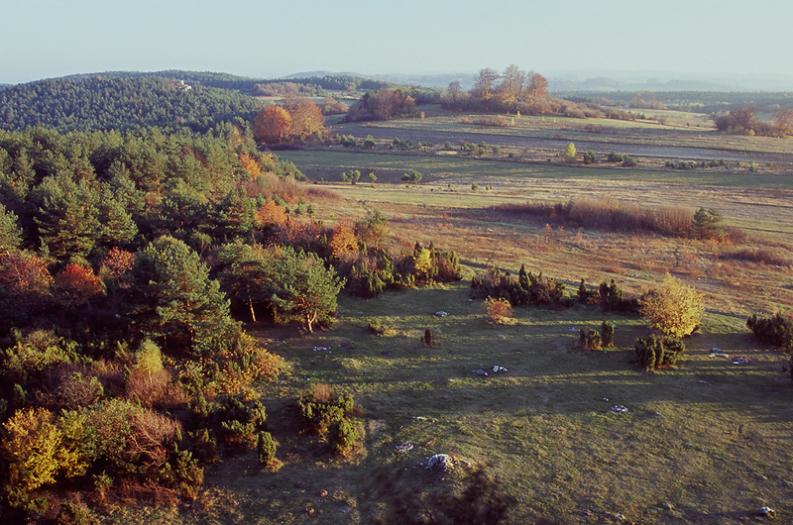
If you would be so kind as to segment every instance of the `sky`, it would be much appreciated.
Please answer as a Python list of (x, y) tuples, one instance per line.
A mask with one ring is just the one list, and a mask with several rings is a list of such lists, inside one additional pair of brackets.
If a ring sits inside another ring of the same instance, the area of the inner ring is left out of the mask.
[(472, 72), (488, 65), (500, 69), (513, 62), (525, 69), (540, 71), (632, 72), (643, 71), (709, 75), (793, 74), (793, 0), (313, 0), (222, 0), (0, 0), (0, 83), (13, 83), (77, 73), (117, 70), (155, 71), (164, 69), (213, 70), (267, 79), (301, 71), (324, 70), (379, 74), (418, 74)]

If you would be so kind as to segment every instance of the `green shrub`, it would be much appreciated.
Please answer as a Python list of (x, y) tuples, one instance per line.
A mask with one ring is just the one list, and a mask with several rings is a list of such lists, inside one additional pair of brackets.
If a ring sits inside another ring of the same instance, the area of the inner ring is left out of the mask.
[(234, 397), (224, 397), (217, 405), (211, 416), (213, 427), (218, 434), (224, 444), (233, 447), (241, 447), (251, 449), (255, 448), (258, 433), (263, 427), (266, 420), (266, 409), (259, 400), (247, 401)]
[(332, 426), (350, 414), (354, 409), (355, 405), (353, 397), (349, 395), (335, 395), (330, 385), (320, 383), (313, 386), (299, 397), (298, 404), (301, 415), (310, 430), (321, 437), (325, 437)]
[(601, 334), (593, 329), (581, 329), (579, 333), (579, 343), (584, 349), (593, 350), (600, 350), (602, 347)]
[(178, 489), (187, 498), (193, 500), (197, 498), (199, 489), (202, 487), (204, 479), (204, 471), (190, 451), (181, 449), (175, 447), (169, 459), (162, 467), (159, 472), (159, 480), (163, 485)]
[(603, 321), (601, 325), (600, 336), (601, 340), (601, 344), (603, 348), (611, 348), (614, 344), (614, 339), (616, 327), (615, 323), (608, 321)]
[(363, 434), (359, 423), (348, 418), (344, 417), (337, 422), (332, 428), (330, 440), (335, 454), (340, 457), (347, 458), (351, 457), (360, 446), (363, 439)]
[(624, 294), (612, 278), (609, 284), (604, 281), (600, 284), (598, 292), (600, 300), (601, 308), (605, 311), (610, 311), (628, 313), (638, 313), (641, 304), (637, 298), (624, 298)]
[(685, 345), (681, 339), (670, 337), (662, 337), (654, 334), (649, 336), (637, 338), (635, 345), (635, 351), (638, 365), (643, 369), (647, 371), (652, 371), (675, 366), (682, 357), (685, 350)]
[(753, 332), (756, 338), (764, 344), (783, 348), (787, 350), (793, 350), (793, 317), (779, 313), (766, 317), (760, 317), (753, 315), (747, 319), (747, 325)]
[(258, 458), (261, 465), (268, 468), (273, 466), (276, 460), (276, 453), (278, 444), (269, 432), (260, 432), (257, 437), (257, 446)]

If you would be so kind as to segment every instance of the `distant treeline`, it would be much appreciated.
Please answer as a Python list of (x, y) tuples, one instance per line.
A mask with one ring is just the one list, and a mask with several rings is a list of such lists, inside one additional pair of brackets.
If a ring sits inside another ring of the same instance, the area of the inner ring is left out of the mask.
[(445, 108), (470, 111), (515, 112), (536, 115), (562, 115), (580, 118), (588, 117), (629, 119), (633, 118), (629, 113), (617, 110), (603, 110), (594, 106), (553, 97), (548, 94), (548, 80), (539, 73), (522, 71), (516, 65), (510, 65), (500, 75), (496, 70), (488, 68), (482, 69), (473, 87), (467, 91), (462, 88), (460, 82), (452, 82), (439, 98)]
[(39, 125), (62, 130), (127, 129), (137, 127), (156, 126), (168, 128), (187, 127), (198, 130), (205, 130), (222, 121), (228, 121), (236, 117), (251, 117), (257, 106), (256, 100), (233, 91), (210, 88), (170, 79), (158, 78), (107, 78), (99, 76), (48, 80), (19, 85), (0, 91), (0, 129), (19, 130)]

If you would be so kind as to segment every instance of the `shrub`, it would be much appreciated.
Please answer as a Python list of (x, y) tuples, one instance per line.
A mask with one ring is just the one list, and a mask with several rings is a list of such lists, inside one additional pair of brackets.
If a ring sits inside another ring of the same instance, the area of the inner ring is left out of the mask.
[(488, 321), (493, 324), (507, 324), (512, 318), (512, 307), (509, 301), (507, 299), (487, 297), (484, 302), (484, 306)]
[(257, 446), (258, 458), (261, 465), (273, 471), (278, 464), (276, 456), (277, 448), (278, 444), (269, 432), (260, 432), (257, 437)]
[(387, 324), (375, 321), (368, 324), (368, 328), (371, 332), (377, 335), (386, 337), (396, 335), (397, 331), (395, 328)]
[(495, 207), (497, 211), (514, 215), (538, 216), (575, 226), (612, 231), (646, 231), (674, 237), (690, 237), (694, 213), (692, 210), (679, 207), (661, 207), (653, 208), (606, 199), (571, 199), (566, 202), (551, 204), (540, 202), (530, 202), (523, 204), (506, 204)]
[(141, 344), (135, 356), (135, 362), (127, 380), (126, 391), (127, 397), (138, 402), (144, 406), (151, 407), (161, 402), (167, 394), (170, 381), (170, 374), (164, 369), (159, 345), (146, 338)]
[(676, 365), (685, 351), (685, 345), (681, 339), (672, 337), (662, 337), (654, 334), (649, 336), (637, 338), (635, 345), (635, 351), (638, 365), (643, 369), (647, 371), (654, 371), (660, 369), (672, 367)]
[(641, 315), (649, 321), (651, 325), (667, 335), (680, 338), (691, 334), (700, 326), (704, 311), (704, 305), (702, 295), (693, 288), (683, 283), (667, 273), (660, 286), (646, 294), (642, 301), (641, 308)]
[(748, 318), (747, 325), (753, 332), (756, 338), (761, 342), (765, 344), (786, 349), (793, 352), (793, 317), (778, 312), (768, 317), (760, 317), (755, 314)]
[(563, 156), (564, 160), (568, 162), (572, 162), (576, 160), (577, 153), (575, 144), (571, 142), (566, 146), (564, 153), (563, 151)]
[(602, 344), (601, 335), (600, 333), (593, 329), (581, 329), (579, 333), (579, 343), (582, 348), (589, 350), (599, 350), (603, 348)]
[(359, 423), (343, 416), (332, 428), (330, 440), (335, 454), (341, 458), (350, 458), (361, 445), (363, 438), (363, 433)]
[(402, 174), (402, 181), (411, 183), (415, 184), (420, 183), (423, 178), (423, 174), (415, 169), (414, 170), (410, 170)]
[(5, 487), (9, 504), (13, 507), (31, 510), (36, 506), (33, 498), (34, 492), (42, 486), (54, 483), (61, 467), (59, 455), (62, 436), (54, 421), (54, 416), (50, 411), (41, 408), (17, 410), (3, 425), (3, 437), (0, 446), (7, 462), (8, 478)]
[(176, 446), (167, 463), (160, 469), (158, 477), (160, 482), (167, 486), (179, 489), (182, 494), (188, 499), (195, 500), (198, 496), (198, 491), (203, 484), (204, 478), (204, 470), (190, 451), (186, 450), (181, 450)]
[(437, 347), (440, 341), (439, 334), (434, 329), (426, 328), (422, 336), (421, 341), (424, 346), (430, 348)]
[(263, 404), (257, 400), (248, 401), (233, 397), (225, 397), (215, 404), (210, 415), (210, 425), (219, 435), (221, 440), (225, 445), (236, 448), (254, 449), (256, 445), (258, 434), (263, 428), (266, 418), (266, 410)]
[(310, 430), (321, 437), (325, 437), (332, 426), (350, 414), (354, 409), (355, 405), (353, 397), (348, 395), (336, 395), (330, 385), (319, 383), (314, 385), (300, 396), (298, 400), (298, 406), (302, 417)]
[(754, 248), (756, 249), (747, 248), (745, 249), (737, 250), (727, 253), (721, 254), (720, 258), (741, 261), (745, 261), (775, 266), (788, 266), (793, 264), (793, 260), (788, 253), (780, 249)]
[(638, 312), (640, 305), (638, 299), (633, 298), (625, 299), (623, 291), (618, 286), (613, 279), (608, 283), (602, 282), (599, 287), (598, 292), (601, 308), (605, 311), (610, 311), (630, 313)]
[(25, 386), (40, 380), (45, 373), (73, 363), (78, 360), (77, 344), (58, 336), (52, 330), (35, 330), (23, 336), (18, 331), (14, 335), (14, 344), (2, 352), (0, 371), (7, 381)]
[(603, 321), (601, 325), (600, 335), (601, 339), (601, 344), (603, 348), (611, 348), (614, 344), (614, 339), (616, 327), (615, 323), (608, 321)]

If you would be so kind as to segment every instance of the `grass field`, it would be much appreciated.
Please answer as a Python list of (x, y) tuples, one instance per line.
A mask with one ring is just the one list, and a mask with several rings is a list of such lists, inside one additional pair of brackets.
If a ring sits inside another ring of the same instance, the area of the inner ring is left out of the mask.
[[(793, 262), (793, 175), (785, 169), (755, 173), (725, 169), (685, 171), (488, 160), (438, 155), (433, 151), (394, 153), (381, 145), (373, 152), (324, 148), (280, 152), (316, 183), (336, 194), (313, 201), (317, 218), (329, 222), (354, 219), (375, 208), (388, 217), (392, 248), (410, 250), (415, 240), (457, 250), (471, 273), (495, 264), (514, 271), (521, 263), (565, 280), (571, 289), (582, 276), (593, 284), (613, 277), (631, 293), (642, 293), (669, 271), (705, 293), (707, 310), (701, 333), (687, 340), (688, 356), (680, 367), (653, 375), (638, 371), (632, 363), (634, 339), (650, 331), (639, 318), (607, 315), (594, 307), (578, 306), (570, 310), (516, 309), (517, 325), (494, 327), (485, 322), (481, 301), (470, 299), (466, 282), (454, 286), (387, 293), (373, 300), (342, 297), (339, 322), (332, 330), (306, 337), (291, 331), (250, 327), (258, 338), (293, 365), (290, 376), (261, 388), (284, 468), (276, 473), (261, 472), (253, 453), (238, 455), (207, 472), (208, 491), (194, 504), (181, 510), (145, 507), (113, 514), (118, 523), (376, 524), (389, 510), (385, 493), (424, 494), (442, 490), (447, 482), (427, 473), (419, 464), (433, 453), (449, 453), (495, 473), (515, 500), (508, 523), (740, 524), (766, 521), (755, 514), (765, 504), (776, 510), (778, 523), (793, 522), (793, 455), (788, 453), (793, 433), (793, 390), (782, 353), (759, 347), (744, 326), (748, 314), (793, 306), (793, 267), (725, 259), (737, 248), (770, 249)], [(647, 206), (715, 207), (728, 224), (746, 231), (746, 239), (734, 244), (587, 228), (571, 228), (495, 211), (494, 205), (530, 201), (559, 202), (574, 198), (608, 199)], [(331, 459), (324, 446), (302, 433), (294, 399), (312, 382), (326, 382), (355, 395), (366, 430), (365, 452), (349, 464)], [(608, 140), (650, 140), (679, 147), (713, 148), (715, 137), (749, 155), (790, 154), (792, 141), (770, 142), (756, 138), (715, 136), (697, 114), (674, 114), (665, 126), (646, 122), (621, 123), (602, 134), (607, 148), (620, 149)], [(441, 113), (422, 121), (397, 121), (349, 128), (361, 133), (380, 128), (387, 137), (413, 129), (455, 136), (463, 124)], [(521, 140), (559, 128), (565, 133), (598, 134), (580, 128), (581, 122), (521, 117), (519, 130), (477, 129), (489, 138), (511, 133)], [(598, 326), (605, 318), (617, 322), (617, 348), (607, 352), (585, 352), (576, 346), (578, 328)], [(377, 173), (378, 183), (341, 184), (338, 174), (350, 169)], [(439, 331), (440, 346), (424, 349), (418, 340), (427, 327)], [(366, 328), (370, 322), (386, 323), (397, 332), (391, 337), (377, 336)], [(508, 373), (481, 379), (471, 371), (498, 365), (508, 368)], [(423, 183), (408, 185), (399, 180), (410, 168), (424, 173)], [(687, 122), (708, 137), (701, 140), (682, 128)], [(396, 452), (395, 445), (408, 441), (414, 447), (406, 453)], [(709, 356), (712, 347), (720, 347), (730, 358)], [(628, 413), (608, 412), (615, 403), (628, 406)], [(748, 357), (749, 365), (731, 364), (736, 356)], [(448, 311), (446, 319), (432, 316), (436, 310)], [(315, 352), (314, 346), (331, 347), (329, 352)]]
[[(744, 523), (761, 505), (769, 505), (783, 516), (792, 516), (793, 457), (784, 450), (793, 426), (789, 378), (779, 372), (780, 355), (756, 348), (739, 319), (717, 314), (708, 314), (702, 335), (689, 340), (689, 357), (679, 369), (654, 375), (638, 372), (631, 363), (633, 338), (648, 331), (638, 319), (604, 315), (595, 307), (578, 307), (572, 310), (517, 309), (518, 325), (497, 328), (485, 323), (480, 302), (469, 300), (466, 284), (447, 288), (391, 293), (372, 300), (344, 299), (339, 324), (329, 332), (306, 338), (264, 331), (257, 334), (296, 366), (290, 379), (265, 391), (265, 398), (293, 399), (310, 381), (324, 381), (356, 395), (366, 427), (366, 454), (350, 465), (329, 461), (318, 446), (297, 435), (296, 408), (291, 402), (268, 403), (271, 425), (282, 446), (279, 454), (287, 464), (279, 473), (261, 473), (252, 454), (237, 456), (210, 474), (208, 501), (187, 512), (188, 520), (197, 523), (374, 523), (382, 510), (373, 494), (384, 471), (397, 473), (396, 486), (403, 491), (420, 491), (441, 481), (427, 476), (418, 464), (434, 453), (449, 453), (485, 467), (499, 476), (516, 500), (509, 523), (533, 523), (543, 517), (557, 523), (619, 523), (618, 514), (635, 523)], [(617, 321), (617, 349), (603, 353), (585, 353), (574, 346), (579, 327), (596, 325), (607, 318)], [(152, 509), (120, 516), (130, 520), (177, 520), (175, 513)], [(707, 357), (712, 346), (750, 358), (749, 366), (734, 366), (727, 359)], [(437, 329), (442, 337), (438, 348), (422, 348), (418, 339), (426, 326)], [(365, 328), (372, 321), (387, 323), (398, 331), (394, 337), (375, 336)], [(483, 379), (472, 374), (473, 369), (506, 366), (508, 373)], [(412, 442), (414, 449), (401, 455), (393, 447), (401, 442)], [(616, 414), (607, 411), (614, 403), (628, 406), (628, 413)], [(313, 352), (314, 345), (331, 346), (331, 352)], [(440, 320), (431, 314), (443, 309), (451, 315)]]
[(756, 162), (793, 163), (793, 140), (721, 134), (707, 125), (702, 115), (667, 111), (668, 125), (646, 120), (628, 121), (604, 119), (583, 119), (549, 116), (506, 116), (507, 126), (485, 126), (470, 124), (469, 119), (478, 115), (432, 115), (422, 119), (402, 119), (380, 122), (341, 124), (334, 131), (362, 136), (371, 134), (376, 138), (397, 138), (436, 143), (467, 141), (476, 143), (481, 142), (514, 148), (561, 149), (569, 141), (574, 141), (582, 152), (589, 149), (602, 153), (614, 151), (641, 157), (672, 159), (721, 159), (733, 161)]

